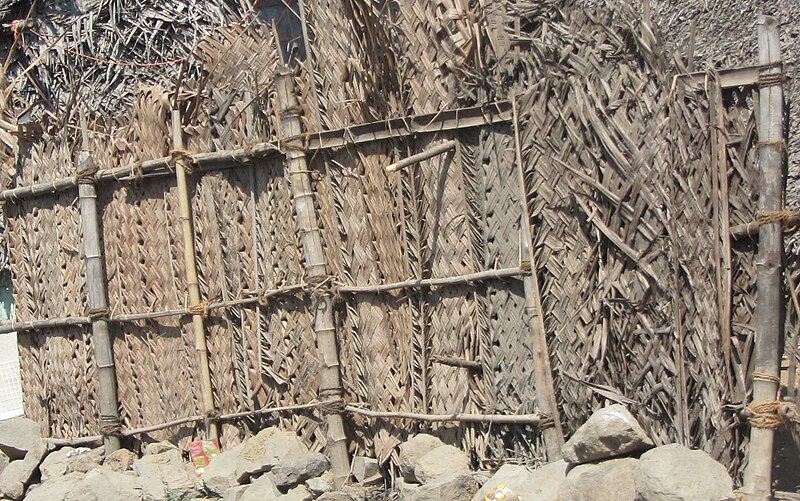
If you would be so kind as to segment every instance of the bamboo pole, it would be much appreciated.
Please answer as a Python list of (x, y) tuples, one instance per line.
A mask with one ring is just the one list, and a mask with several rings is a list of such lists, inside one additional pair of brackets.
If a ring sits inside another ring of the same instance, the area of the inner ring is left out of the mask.
[[(510, 120), (510, 105), (506, 100), (479, 106), (448, 110), (430, 114), (395, 118), (331, 130), (299, 135), (294, 138), (308, 151), (315, 151), (405, 137), (420, 134), (427, 134), (485, 126)], [(257, 160), (279, 155), (281, 151), (279, 142), (263, 142), (246, 149), (238, 149), (194, 154), (192, 158), (194, 168), (201, 172), (234, 168), (253, 164)], [(118, 167), (99, 170), (95, 176), (96, 182), (133, 180), (144, 178), (173, 175), (172, 162), (169, 156)], [(22, 199), (51, 194), (72, 189), (78, 184), (74, 176), (0, 191), (0, 202), (16, 202)]]
[[(87, 302), (90, 315), (98, 315), (91, 320), (94, 355), (98, 373), (100, 424), (106, 456), (120, 448), (120, 440), (118, 434), (120, 430), (120, 421), (117, 379), (113, 350), (113, 340), (109, 324), (106, 318), (108, 309), (104, 258), (101, 241), (101, 232), (98, 214), (96, 187), (90, 176), (79, 178), (78, 186), (79, 208), (82, 228), (86, 270)], [(94, 172), (94, 160), (89, 151), (88, 134), (83, 116), (81, 116), (83, 140), (83, 149), (78, 154), (78, 165), (79, 175)]]
[[(177, 167), (175, 171), (181, 224), (182, 228), (184, 248), (184, 262), (190, 307), (200, 305), (201, 301), (194, 244), (194, 236), (187, 178), (187, 171), (190, 167), (186, 159), (182, 157), (176, 161)], [(207, 417), (211, 418), (215, 412), (204, 322), (203, 314), (193, 314), (192, 320), (201, 384), (201, 390), (203, 409)], [(173, 145), (175, 150), (183, 149), (183, 135), (179, 110), (172, 110)], [(206, 422), (206, 434), (212, 438), (218, 438), (218, 425), (209, 418)]]
[(516, 100), (512, 101), (514, 134), (518, 179), (519, 197), (521, 205), (521, 239), (522, 255), (528, 258), (532, 272), (524, 277), (525, 304), (526, 318), (532, 333), (534, 365), (534, 381), (537, 407), (552, 418), (554, 425), (543, 430), (543, 434), (548, 463), (561, 458), (561, 451), (564, 441), (559, 411), (555, 393), (544, 322), (540, 287), (533, 241), (524, 170), (521, 151)]
[[(330, 409), (326, 416), (327, 429), (326, 438), (328, 455), (330, 459), (335, 484), (338, 488), (346, 482), (350, 474), (350, 468), (347, 442), (341, 410), (336, 407), (342, 402), (342, 391), (332, 299), (330, 289), (324, 286), (328, 280), (327, 267), (320, 230), (318, 226), (305, 152), (289, 145), (286, 151), (286, 171), (294, 202), (297, 222), (303, 248), (305, 271), (309, 282), (317, 282), (319, 286), (314, 302), (314, 330), (321, 363), (319, 398), (324, 404), (328, 404)], [(275, 79), (280, 129), (283, 139), (297, 137), (301, 134), (300, 109), (295, 93), (293, 76), (290, 69), (283, 67), (276, 70)]]
[[(756, 334), (753, 357), (753, 405), (775, 401), (779, 388), (779, 366), (780, 341), (783, 337), (784, 306), (783, 301), (783, 230), (781, 221), (770, 224), (762, 224), (759, 229), (759, 242), (757, 260), (757, 279)], [(782, 211), (785, 187), (784, 172), (785, 137), (783, 120), (784, 112), (783, 84), (775, 77), (782, 74), (783, 69), (779, 66), (774, 66), (762, 71), (759, 78), (762, 83), (759, 90), (759, 114), (757, 122), (759, 142), (759, 191), (758, 209), (761, 213)], [(763, 501), (771, 498), (774, 430), (751, 426), (748, 463), (744, 473), (743, 493), (748, 501)], [(778, 19), (759, 15), (758, 25), (759, 64), (767, 65), (781, 62)]]
[(407, 288), (419, 289), (442, 286), (450, 286), (468, 284), (474, 282), (496, 279), (503, 279), (527, 274), (527, 272), (518, 267), (514, 267), (492, 270), (488, 270), (458, 276), (426, 279), (413, 279), (401, 282), (369, 286), (340, 286), (337, 290), (342, 293), (364, 294), (365, 293), (378, 293)]

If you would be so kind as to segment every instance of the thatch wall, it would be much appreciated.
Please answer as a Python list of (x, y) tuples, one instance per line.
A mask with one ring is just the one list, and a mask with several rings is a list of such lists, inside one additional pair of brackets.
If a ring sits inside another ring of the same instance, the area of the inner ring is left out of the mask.
[[(413, 288), (378, 294), (340, 294), (335, 311), (345, 401), (376, 410), (427, 413), (526, 414), (539, 412), (531, 319), (540, 314), (545, 327), (559, 410), (567, 434), (607, 400), (629, 403), (658, 443), (678, 441), (708, 450), (734, 469), (740, 465), (742, 437), (736, 414), (746, 400), (755, 280), (751, 249), (741, 243), (732, 251), (727, 227), (754, 218), (753, 119), (746, 101), (673, 82), (650, 26), (610, 11), (567, 10), (558, 2), (496, 2), (487, 10), (457, 1), (445, 19), (426, 2), (401, 1), (396, 15), (332, 0), (306, 3), (311, 57), (296, 68), (304, 126), (311, 133), (394, 116), (437, 112), (509, 98), (514, 100), (498, 123), (306, 152), (329, 272), (339, 287), (462, 275), (490, 269), (531, 266), (541, 290), (542, 303), (529, 309), (521, 277), (434, 288)], [(225, 171), (195, 175), (191, 196), (201, 294), (207, 300), (231, 300), (304, 281), (302, 246), (282, 156), (270, 156)], [(224, 413), (314, 401), (318, 395), (319, 360), (312, 328), (311, 295), (303, 293), (215, 311), (206, 319), (215, 404)], [(187, 301), (174, 179), (137, 175), (99, 186), (111, 315), (186, 308)], [(272, 74), (279, 62), (278, 47), (267, 29), (217, 28), (194, 52), (204, 78), (185, 82), (178, 95), (189, 150), (196, 152), (224, 150), (277, 139)], [(85, 288), (78, 213), (71, 191), (8, 204), (8, 233), (19, 320), (85, 316)], [(186, 316), (116, 324), (114, 348), (124, 426), (132, 428), (202, 413), (190, 318)], [(20, 336), (27, 413), (59, 437), (95, 434), (99, 430), (91, 335), (87, 326), (33, 330)], [(103, 169), (170, 155), (168, 116), (175, 90), (149, 84), (136, 91), (126, 123), (94, 116), (90, 148)], [(469, 424), (436, 428), (446, 439), (473, 451), (476, 461), (543, 458), (541, 430), (522, 426)], [(15, 183), (21, 186), (74, 174), (75, 132), (46, 126), (40, 135), (20, 146)], [(376, 420), (348, 414), (352, 449), (390, 458), (399, 440), (422, 425), (408, 420)], [(317, 410), (275, 416), (318, 449), (326, 444)], [(396, 173), (386, 173), (387, 164), (448, 140), (457, 141), (453, 150)], [(259, 419), (232, 422), (223, 428), (224, 444), (236, 443)], [(524, 258), (521, 223), (533, 227), (534, 259)], [(158, 438), (186, 438), (197, 432), (192, 424), (155, 433)], [(731, 174), (713, 157), (712, 143), (721, 141), (723, 131)], [(441, 363), (441, 356), (479, 363), (469, 369)], [(712, 125), (722, 113), (724, 128)], [(523, 169), (524, 193), (516, 169)]]

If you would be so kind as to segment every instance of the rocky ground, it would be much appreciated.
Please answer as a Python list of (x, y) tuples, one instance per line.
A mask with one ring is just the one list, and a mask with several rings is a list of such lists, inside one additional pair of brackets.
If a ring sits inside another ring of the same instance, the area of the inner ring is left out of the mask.
[(656, 447), (625, 406), (613, 405), (595, 412), (562, 448), (563, 459), (534, 469), (507, 463), (494, 472), (472, 471), (468, 454), (434, 436), (420, 433), (400, 445), (397, 477), (392, 483), (375, 459), (364, 457), (353, 458), (351, 483), (336, 491), (325, 455), (309, 451), (293, 432), (268, 427), (244, 443), (215, 455), (200, 477), (181, 451), (170, 443), (152, 443), (145, 446), (141, 457), (125, 448), (105, 457), (102, 448), (50, 448), (40, 435), (38, 424), (24, 418), (0, 422), (0, 501), (99, 501), (104, 500), (185, 501), (215, 499), (225, 501), (451, 501), (734, 501), (733, 485), (724, 467), (705, 453), (673, 444)]

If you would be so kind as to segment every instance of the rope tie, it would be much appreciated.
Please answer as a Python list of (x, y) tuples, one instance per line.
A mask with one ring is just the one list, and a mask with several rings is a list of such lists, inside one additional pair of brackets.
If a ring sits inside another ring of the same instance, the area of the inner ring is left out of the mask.
[(526, 261), (521, 261), (519, 265), (520, 270), (524, 272), (530, 272), (532, 268), (531, 269), (531, 265), (530, 261), (524, 260)]
[(760, 141), (757, 143), (757, 147), (760, 148), (764, 147), (777, 146), (780, 150), (785, 151), (787, 150), (787, 143), (783, 140), (776, 140), (772, 141)]
[(335, 400), (324, 401), (319, 404), (320, 413), (325, 416), (335, 414), (340, 414), (344, 412), (346, 407), (346, 402), (342, 398), (337, 396)]
[(752, 376), (754, 380), (758, 380), (776, 383), (780, 384), (780, 378), (777, 376), (762, 372), (758, 371), (753, 371)]
[(122, 426), (117, 416), (109, 415), (104, 415), (100, 414), (100, 431), (103, 436), (114, 436), (119, 437), (123, 436), (122, 431)]
[(756, 221), (759, 225), (783, 223), (790, 227), (796, 227), (800, 218), (800, 212), (785, 210), (780, 210), (778, 211), (760, 211), (756, 213)]
[(787, 81), (787, 76), (782, 70), (781, 72), (772, 74), (759, 74), (758, 83), (758, 88), (763, 88), (780, 85)]
[(99, 169), (98, 166), (93, 157), (89, 156), (81, 162), (76, 171), (75, 178), (76, 184), (95, 184), (95, 176)]
[(335, 281), (335, 277), (331, 275), (319, 275), (321, 276), (308, 277), (306, 281), (306, 290), (311, 296), (313, 300), (317, 301), (323, 297), (327, 296), (331, 297), (335, 296), (334, 290)]
[(203, 417), (204, 425), (207, 429), (211, 423), (216, 422), (220, 420), (221, 414), (218, 409), (211, 409), (203, 413)]
[(208, 317), (210, 308), (209, 308), (211, 303), (208, 301), (204, 301), (194, 305), (192, 305), (187, 308), (187, 313), (191, 315), (198, 315), (204, 317)]
[(131, 170), (131, 174), (136, 182), (143, 181), (144, 175), (141, 162), (137, 162), (132, 165)]
[(751, 427), (766, 429), (776, 429), (791, 422), (795, 414), (795, 405), (786, 401), (776, 400), (774, 401), (766, 402), (759, 404), (751, 404), (746, 408), (749, 413), (748, 421)]
[(89, 320), (93, 322), (99, 320), (108, 320), (109, 312), (109, 308), (91, 308), (87, 310), (86, 316), (90, 319)]
[(170, 155), (171, 163), (172, 163), (181, 167), (187, 175), (192, 175), (194, 171), (193, 165), (195, 161), (193, 153), (189, 150), (178, 148), (171, 150)]

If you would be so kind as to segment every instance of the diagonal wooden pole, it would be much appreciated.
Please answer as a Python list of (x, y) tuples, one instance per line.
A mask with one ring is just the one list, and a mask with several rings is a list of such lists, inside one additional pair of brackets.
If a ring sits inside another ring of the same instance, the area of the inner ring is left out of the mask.
[[(175, 154), (176, 164), (175, 172), (176, 176), (177, 194), (179, 205), (179, 216), (182, 228), (184, 248), (184, 261), (189, 300), (189, 308), (201, 306), (201, 300), (198, 277), (190, 200), (187, 178), (187, 170), (190, 170), (190, 165), (185, 155), (179, 155)], [(203, 409), (206, 419), (206, 433), (208, 437), (217, 439), (219, 435), (214, 402), (208, 354), (207, 342), (203, 314), (199, 312), (192, 315), (192, 322), (195, 339), (195, 348), (199, 365)], [(174, 151), (179, 153), (183, 148), (183, 135), (180, 110), (172, 110), (173, 143)]]
[(87, 297), (88, 313), (91, 322), (95, 362), (98, 368), (100, 425), (106, 455), (119, 449), (121, 428), (117, 386), (117, 378), (113, 350), (113, 340), (108, 321), (107, 287), (105, 273), (105, 262), (102, 250), (102, 239), (97, 204), (97, 195), (94, 177), (97, 167), (89, 151), (88, 134), (84, 118), (81, 114), (81, 126), (83, 138), (82, 150), (78, 154), (78, 171), (76, 175), (79, 195), (79, 204), (86, 268)]
[[(305, 151), (298, 144), (283, 144), (286, 154), (286, 172), (295, 205), (296, 218), (303, 248), (306, 282), (317, 285), (317, 292), (313, 294), (314, 328), (321, 364), (319, 397), (326, 415), (327, 433), (327, 449), (336, 486), (342, 486), (349, 476), (350, 470), (347, 442), (342, 415), (344, 408), (333, 306), (330, 288), (326, 286), (329, 278), (320, 229), (318, 225)], [(290, 69), (282, 67), (275, 72), (278, 114), (282, 139), (296, 138), (301, 133), (300, 108), (295, 92), (294, 80)]]
[[(784, 161), (785, 148), (784, 123), (783, 67), (781, 61), (778, 19), (759, 15), (758, 24), (759, 62), (763, 67), (759, 79), (759, 102), (757, 122), (758, 136), (759, 191), (758, 210), (762, 215), (782, 212), (785, 188)], [(756, 332), (753, 359), (753, 406), (775, 401), (779, 390), (780, 342), (783, 338), (784, 319), (783, 282), (783, 223), (779, 220), (760, 225), (757, 260), (757, 281)], [(752, 425), (751, 430), (747, 466), (745, 470), (743, 491), (748, 501), (762, 501), (771, 499), (774, 429)]]

